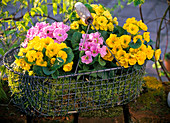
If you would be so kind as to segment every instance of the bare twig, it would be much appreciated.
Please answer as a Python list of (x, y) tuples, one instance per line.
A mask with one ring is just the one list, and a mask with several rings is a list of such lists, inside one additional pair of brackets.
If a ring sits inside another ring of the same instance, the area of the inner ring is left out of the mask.
[(167, 73), (168, 73), (168, 72), (165, 67), (162, 60), (158, 60), (160, 65), (161, 65), (161, 67), (165, 75), (170, 82), (170, 78)]
[(142, 22), (144, 23), (144, 21), (142, 11), (141, 5), (140, 3), (139, 8), (140, 14)]

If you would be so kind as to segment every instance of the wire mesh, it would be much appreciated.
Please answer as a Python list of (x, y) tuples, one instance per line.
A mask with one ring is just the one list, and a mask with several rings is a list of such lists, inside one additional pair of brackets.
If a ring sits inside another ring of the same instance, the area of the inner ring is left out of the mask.
[(60, 75), (57, 79), (53, 79), (50, 77), (31, 76), (15, 71), (12, 65), (15, 59), (14, 55), (18, 53), (19, 48), (14, 48), (6, 53), (3, 59), (4, 64), (8, 70), (8, 82), (13, 100), (14, 104), (20, 107), (22, 111), (29, 115), (40, 116), (62, 116), (67, 114), (93, 110), (110, 107), (121, 105), (125, 104), (136, 98), (139, 94), (141, 90), (142, 86), (142, 78), (144, 74), (145, 70), (145, 65), (142, 66), (140, 70), (136, 70), (132, 66), (127, 69), (120, 67), (113, 68), (100, 70), (96, 71), (81, 73), (66, 75)]

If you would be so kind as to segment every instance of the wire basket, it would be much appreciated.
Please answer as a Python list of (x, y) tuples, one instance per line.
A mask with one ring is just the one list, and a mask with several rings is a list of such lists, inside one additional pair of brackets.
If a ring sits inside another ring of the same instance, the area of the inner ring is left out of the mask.
[(4, 56), (3, 62), (8, 70), (8, 82), (13, 100), (14, 104), (20, 107), (22, 111), (29, 115), (40, 116), (61, 116), (66, 115), (72, 113), (77, 113), (77, 112), (93, 110), (104, 108), (112, 107), (125, 104), (136, 98), (139, 94), (141, 90), (142, 86), (142, 80), (145, 70), (145, 65), (142, 66), (141, 69), (137, 70), (132, 66), (127, 69), (120, 67), (113, 68), (81, 73), (66, 75), (62, 75), (55, 79), (49, 77), (31, 76), (15, 71), (11, 65), (15, 59), (14, 55), (18, 53), (20, 47), (9, 50)]

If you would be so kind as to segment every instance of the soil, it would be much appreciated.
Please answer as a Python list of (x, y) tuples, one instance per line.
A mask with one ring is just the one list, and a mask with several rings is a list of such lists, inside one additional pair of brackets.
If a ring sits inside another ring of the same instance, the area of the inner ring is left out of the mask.
[[(166, 100), (168, 92), (170, 92), (170, 82), (166, 82), (168, 83), (163, 84), (164, 88), (163, 92), (159, 92), (154, 90), (148, 90), (144, 92), (135, 100), (129, 103), (129, 111), (131, 116), (131, 120), (136, 123), (155, 122), (162, 122), (166, 123), (170, 122), (170, 107), (168, 107)], [(78, 119), (79, 123), (103, 123), (107, 122), (108, 123), (120, 123), (124, 122), (123, 112), (120, 106), (118, 107), (117, 107), (106, 109), (100, 111), (80, 113)], [(9, 100), (4, 101), (4, 100), (0, 102), (0, 123), (26, 123), (28, 120), (25, 114), (20, 111), (18, 107), (14, 107), (12, 103), (8, 104)], [(33, 122), (40, 123), (53, 123), (62, 122), (69, 123), (74, 122), (74, 118), (73, 114), (68, 116), (64, 117), (57, 117), (51, 118), (53, 117), (39, 118), (35, 118), (34, 117)], [(10, 99), (8, 88), (9, 87), (5, 86), (4, 89), (7, 93), (7, 94)], [(106, 112), (105, 114), (102, 112)]]

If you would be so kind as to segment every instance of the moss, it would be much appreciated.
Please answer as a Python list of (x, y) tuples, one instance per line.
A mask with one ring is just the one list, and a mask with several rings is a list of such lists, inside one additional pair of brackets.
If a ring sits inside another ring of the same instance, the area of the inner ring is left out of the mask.
[(145, 89), (141, 96), (134, 102), (133, 102), (130, 104), (134, 111), (138, 111), (142, 110), (146, 111), (147, 110), (151, 111), (155, 114), (160, 115), (165, 115), (169, 113), (170, 113), (170, 108), (168, 108), (167, 103), (167, 96), (165, 92), (165, 89), (162, 83), (155, 78), (153, 77), (144, 77), (145, 82), (143, 86), (144, 88), (145, 86)]
[(85, 112), (80, 113), (79, 116), (82, 117), (103, 117), (101, 118), (105, 117), (109, 117), (114, 118), (112, 117), (120, 116), (123, 112), (123, 110), (121, 106), (116, 106), (118, 107), (113, 107), (105, 109), (91, 111)]

